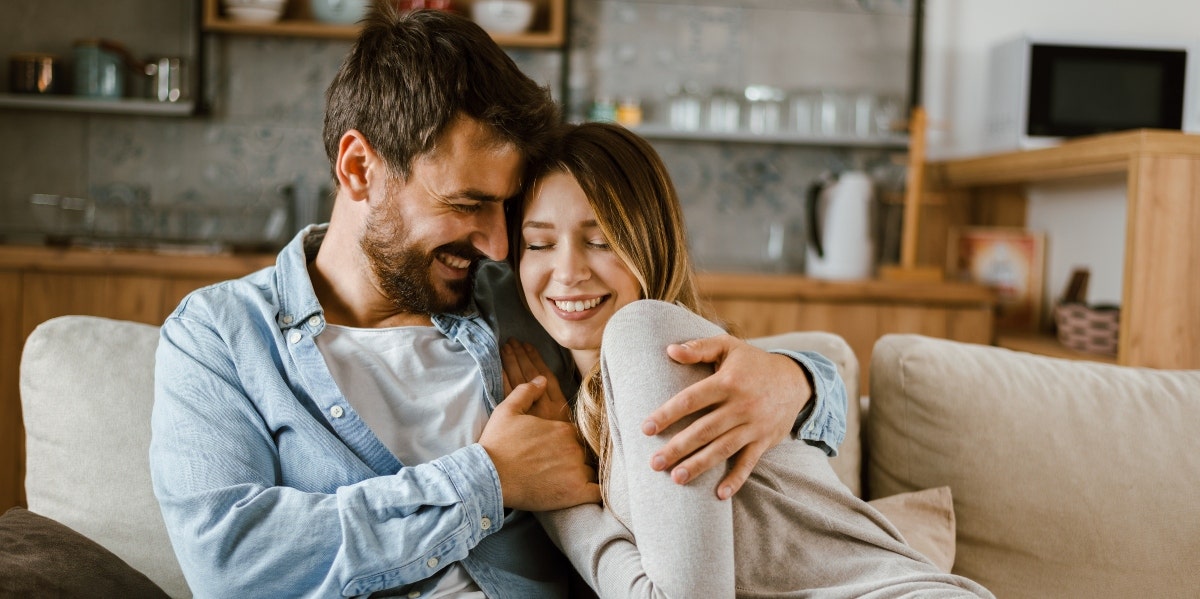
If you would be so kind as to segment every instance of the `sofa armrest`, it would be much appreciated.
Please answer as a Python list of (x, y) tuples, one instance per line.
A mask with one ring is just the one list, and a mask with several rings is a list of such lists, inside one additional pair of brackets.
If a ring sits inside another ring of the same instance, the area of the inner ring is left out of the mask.
[(158, 326), (87, 316), (62, 316), (42, 323), (30, 334), (24, 346), (20, 370), (20, 388), (26, 439), (27, 472), (26, 491), (30, 510), (61, 523), (95, 541), (150, 578), (171, 596), (191, 596), (176, 559), (151, 485), (149, 465), (150, 419), (154, 396), (153, 383)]
[(848, 401), (846, 438), (838, 449), (838, 455), (831, 459), (831, 464), (841, 481), (857, 496), (862, 497), (862, 446), (861, 441), (858, 393), (859, 365), (855, 354), (846, 341), (838, 335), (826, 332), (804, 331), (747, 340), (752, 344), (763, 349), (783, 349), (795, 351), (813, 351), (821, 354), (834, 363), (846, 387)]

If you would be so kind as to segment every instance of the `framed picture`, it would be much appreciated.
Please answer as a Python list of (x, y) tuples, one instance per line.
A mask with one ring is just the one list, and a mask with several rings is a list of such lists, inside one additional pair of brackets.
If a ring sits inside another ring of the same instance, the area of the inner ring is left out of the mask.
[(996, 289), (998, 296), (998, 307), (995, 324), (997, 329), (1008, 330), (1037, 331), (1041, 323), (1042, 309), (1045, 233), (1018, 228), (992, 227), (965, 227), (951, 230), (949, 239), (947, 272), (960, 279), (989, 285)]

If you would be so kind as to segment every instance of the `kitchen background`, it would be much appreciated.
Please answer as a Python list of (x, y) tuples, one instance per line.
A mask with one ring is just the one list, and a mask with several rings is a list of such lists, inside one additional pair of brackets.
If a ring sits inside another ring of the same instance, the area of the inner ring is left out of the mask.
[[(34, 192), (76, 196), (108, 190), (118, 196), (142, 188), (155, 205), (206, 204), (251, 205), (281, 203), (280, 188), (290, 185), (300, 206), (314, 213), (328, 185), (327, 165), (318, 141), (323, 90), (349, 43), (341, 41), (208, 34), (208, 88), (213, 100), (212, 114), (190, 118), (116, 116), (0, 109), (0, 230), (22, 229), (32, 222), (28, 201)], [(636, 95), (642, 101), (647, 121), (665, 120), (661, 107), (672, 87), (690, 83), (707, 89), (765, 83), (786, 87), (869, 89), (906, 96), (912, 2), (903, 0), (572, 0), (568, 81), (561, 77), (561, 52), (516, 49), (510, 52), (535, 79), (570, 89), (577, 118), (596, 95)], [(1011, 0), (1004, 2), (926, 1), (922, 98), (929, 115), (928, 151), (933, 160), (982, 152), (988, 50), (993, 44), (1026, 31), (1132, 39), (1197, 39), (1200, 4), (1190, 0), (1148, 0), (1097, 5), (1090, 0)], [(765, 222), (796, 224), (802, 218), (801, 193), (821, 170), (860, 166), (871, 168), (885, 188), (897, 186), (903, 152), (888, 148), (655, 140), (682, 192), (701, 263), (746, 262), (761, 269)], [(1027, 223), (1047, 233), (1046, 293), (1059, 293), (1073, 267), (1088, 266), (1092, 275), (1089, 301), (1120, 302), (1124, 245), (1125, 199), (1123, 176), (1031, 186)], [(68, 55), (73, 39), (102, 36), (121, 40), (140, 54), (187, 54), (195, 41), (190, 3), (119, 0), (86, 3), (46, 0), (0, 3), (0, 57), (32, 49)], [(7, 63), (0, 63), (0, 81), (7, 81)]]
[[(351, 44), (345, 40), (205, 34), (203, 69), (208, 113), (184, 118), (0, 109), (0, 220), (11, 241), (26, 239), (22, 232), (44, 227), (46, 207), (30, 203), (34, 194), (92, 198), (100, 205), (145, 205), (159, 209), (157, 221), (139, 223), (146, 236), (179, 235), (182, 223), (160, 215), (176, 208), (218, 207), (249, 211), (224, 225), (239, 231), (204, 231), (221, 238), (269, 237), (268, 244), (284, 242), (298, 226), (327, 214), (331, 179), (320, 140), (324, 90)], [(868, 92), (902, 105), (908, 93), (911, 4), (908, 0), (571, 0), (569, 50), (509, 49), (510, 54), (532, 78), (550, 85), (573, 119), (585, 118), (595, 100), (636, 98), (648, 127), (666, 124), (670, 99), (686, 91), (703, 96), (762, 83), (785, 90)], [(702, 267), (776, 271), (801, 269), (801, 230), (806, 188), (824, 170), (865, 169), (877, 178), (882, 198), (898, 193), (904, 165), (904, 147), (893, 138), (852, 140), (848, 143), (766, 143), (746, 135), (735, 141), (648, 135), (670, 168), (680, 192), (698, 261)], [(196, 14), (190, 3), (117, 0), (80, 4), (69, 0), (48, 0), (36, 3), (6, 3), (0, 10), (0, 57), (34, 50), (70, 57), (73, 40), (99, 37), (121, 41), (134, 55), (194, 55), (197, 42)], [(287, 219), (263, 218), (278, 206)]]

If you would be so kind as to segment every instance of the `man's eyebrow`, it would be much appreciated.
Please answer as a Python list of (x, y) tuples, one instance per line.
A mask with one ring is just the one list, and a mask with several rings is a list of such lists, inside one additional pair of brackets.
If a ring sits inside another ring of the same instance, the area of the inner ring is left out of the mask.
[(465, 189), (444, 197), (449, 200), (464, 199), (474, 201), (494, 203), (502, 203), (508, 200), (509, 198), (500, 197), (474, 189)]

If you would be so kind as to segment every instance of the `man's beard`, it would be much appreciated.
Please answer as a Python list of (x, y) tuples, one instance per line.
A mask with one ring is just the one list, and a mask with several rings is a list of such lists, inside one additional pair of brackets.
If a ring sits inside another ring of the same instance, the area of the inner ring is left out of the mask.
[[(473, 294), (473, 281), (481, 256), (480, 252), (467, 242), (458, 242), (442, 245), (429, 252), (423, 250), (416, 244), (409, 241), (409, 232), (398, 214), (387, 210), (377, 218), (375, 214), (369, 219), (360, 245), (384, 293), (400, 311), (411, 314), (464, 313), (468, 307)], [(472, 261), (468, 276), (460, 280), (441, 281), (442, 291), (433, 280), (432, 268), (436, 253), (446, 253)]]

